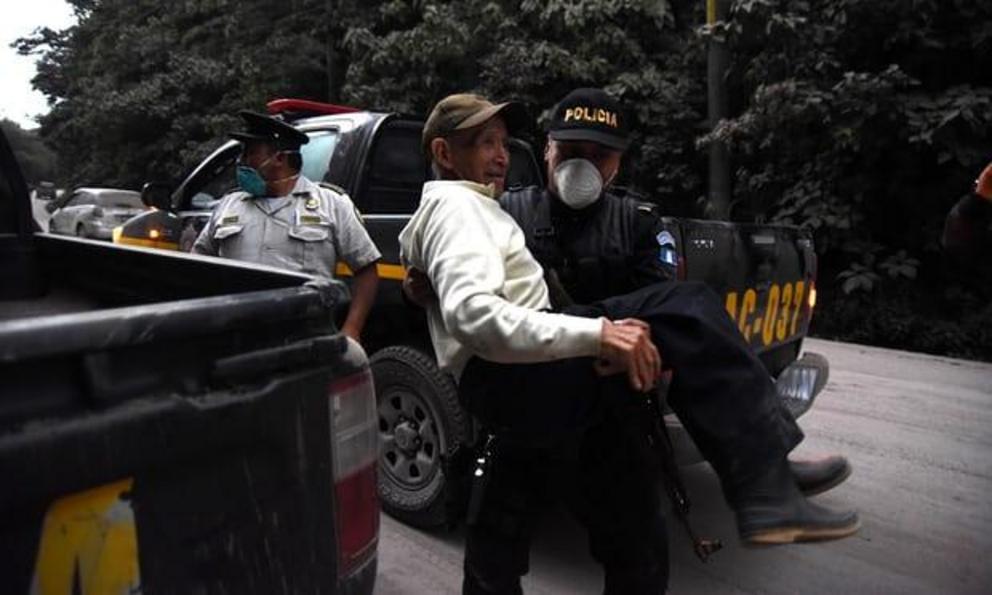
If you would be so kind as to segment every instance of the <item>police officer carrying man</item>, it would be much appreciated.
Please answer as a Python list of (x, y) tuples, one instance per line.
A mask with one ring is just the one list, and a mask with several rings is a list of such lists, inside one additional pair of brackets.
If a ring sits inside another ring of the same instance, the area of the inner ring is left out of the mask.
[[(670, 402), (720, 476), (728, 501), (737, 512), (742, 540), (752, 543), (773, 543), (842, 537), (857, 530), (857, 515), (827, 511), (806, 501), (802, 494), (820, 492), (844, 480), (851, 470), (843, 457), (789, 464), (784, 455), (801, 440), (801, 432), (776, 398), (762, 365), (751, 355), (714, 294), (698, 284), (672, 282), (674, 243), (662, 233), (651, 206), (603, 191), (616, 176), (630, 136), (619, 104), (603, 91), (584, 89), (570, 94), (555, 108), (546, 152), (549, 188), (512, 191), (502, 196), (499, 203), (520, 225), (528, 248), (545, 268), (553, 303), (566, 314), (646, 318), (663, 357), (676, 368)], [(659, 592), (667, 580), (667, 551), (657, 509), (650, 505), (644, 470), (649, 463), (630, 416), (612, 411), (586, 432), (571, 453), (581, 462), (568, 464), (569, 456), (514, 447), (498, 454), (480, 512), (471, 524), (466, 545), (466, 592), (516, 592), (526, 567), (527, 536), (533, 520), (536, 495), (546, 493), (547, 476), (564, 475), (570, 490), (565, 499), (590, 531), (590, 547), (607, 572), (607, 592)], [(475, 365), (463, 379), (459, 391), (505, 401), (531, 389), (489, 391), (486, 386), (512, 383), (513, 371), (500, 365)], [(629, 501), (625, 515), (616, 516), (610, 529), (598, 524), (596, 515), (615, 508), (610, 492)], [(553, 392), (568, 392), (571, 380), (558, 376), (556, 382), (537, 390), (529, 407), (539, 407)], [(413, 301), (426, 302), (431, 288), (413, 271), (406, 286)], [(605, 298), (591, 307), (573, 306), (570, 302), (590, 303)], [(623, 483), (609, 469), (623, 469)], [(712, 357), (690, 357), (698, 349)], [(529, 372), (530, 385), (541, 375)], [(610, 300), (640, 287), (644, 290)], [(536, 412), (520, 409), (521, 418)], [(618, 383), (603, 382), (613, 392)]]
[(382, 256), (364, 227), (350, 198), (341, 190), (320, 186), (301, 175), (302, 159), (299, 148), (310, 140), (306, 134), (277, 119), (249, 111), (240, 111), (247, 129), (230, 135), (243, 144), (237, 168), (237, 182), (242, 190), (224, 196), (194, 243), (192, 252), (248, 261), (326, 277), (333, 277), (338, 261), (344, 262), (354, 273), (351, 305), (341, 332), (358, 341), (376, 294), (378, 279), (375, 264)]
[[(574, 303), (586, 304), (612, 296), (622, 295), (654, 283), (676, 281), (677, 258), (674, 238), (663, 226), (655, 205), (611, 193), (608, 186), (618, 177), (622, 155), (630, 143), (627, 121), (620, 105), (612, 96), (599, 89), (577, 89), (566, 96), (555, 106), (544, 153), (548, 183), (546, 188), (533, 187), (512, 190), (500, 196), (500, 204), (520, 225), (525, 234), (527, 245), (536, 258), (553, 276), (549, 281), (553, 299), (559, 307)], [(793, 460), (790, 465), (799, 488), (806, 494), (820, 493), (839, 484), (849, 476), (852, 468), (844, 457), (834, 455), (817, 460)]]

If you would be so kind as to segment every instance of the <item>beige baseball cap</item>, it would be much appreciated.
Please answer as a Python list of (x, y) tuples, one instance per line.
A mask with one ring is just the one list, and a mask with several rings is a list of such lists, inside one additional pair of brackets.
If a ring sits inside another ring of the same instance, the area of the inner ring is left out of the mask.
[(482, 96), (462, 93), (450, 95), (438, 102), (431, 112), (423, 128), (422, 147), (426, 155), (430, 156), (429, 146), (432, 139), (446, 137), (459, 130), (469, 129), (483, 124), (498, 115), (502, 116), (511, 134), (525, 127), (529, 120), (529, 116), (523, 104), (512, 102), (494, 104)]

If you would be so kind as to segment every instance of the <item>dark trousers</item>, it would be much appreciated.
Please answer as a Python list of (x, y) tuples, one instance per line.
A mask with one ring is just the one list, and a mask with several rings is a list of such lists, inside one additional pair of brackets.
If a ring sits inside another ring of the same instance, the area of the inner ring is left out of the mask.
[[(638, 318), (648, 323), (665, 365), (674, 371), (668, 395), (669, 403), (701, 451), (719, 475), (729, 500), (736, 488), (783, 458), (803, 438), (800, 429), (778, 400), (768, 372), (747, 345), (714, 292), (701, 283), (661, 283), (589, 305), (567, 307), (563, 313), (587, 317)], [(507, 492), (528, 492), (532, 477), (522, 472), (524, 459), (538, 451), (577, 441), (579, 453), (588, 456), (591, 451), (608, 452), (615, 459), (628, 457), (628, 466), (645, 465), (646, 457), (633, 447), (623, 447), (597, 439), (625, 429), (632, 435), (626, 403), (644, 398), (623, 387), (624, 377), (598, 378), (588, 358), (523, 365), (496, 364), (475, 358), (468, 363), (460, 379), (459, 392), (463, 405), (508, 444), (518, 445), (524, 456), (497, 457), (487, 492), (501, 494), (500, 481), (508, 484)], [(466, 550), (466, 592), (518, 593), (520, 575), (526, 572), (527, 539), (497, 539), (494, 534), (511, 524), (502, 496), (484, 497), (478, 523), (469, 528)], [(634, 550), (648, 546), (655, 552), (668, 551), (650, 544), (654, 539), (642, 529), (661, 526), (654, 508), (616, 510), (627, 505), (620, 499), (599, 501), (610, 509), (597, 508), (593, 516), (614, 519), (638, 513), (641, 530), (633, 519), (629, 527), (643, 543), (621, 548), (627, 564), (620, 573), (635, 584), (652, 573), (652, 567)], [(641, 493), (657, 501), (657, 483), (634, 475), (623, 498), (637, 499)], [(586, 490), (616, 479), (609, 474), (615, 462), (602, 467), (603, 478), (588, 474), (579, 487)], [(658, 585), (614, 592), (662, 592), (667, 581), (667, 559), (664, 580)], [(611, 592), (609, 557), (597, 558), (607, 570), (607, 592)], [(594, 557), (597, 548), (591, 524), (587, 524)], [(473, 581), (497, 588), (472, 591)]]
[[(561, 433), (554, 442), (544, 440), (542, 446), (532, 446), (513, 439), (520, 435), (498, 436), (477, 517), (469, 520), (466, 542), (464, 594), (521, 594), (520, 577), (528, 572), (530, 540), (541, 515), (551, 503), (561, 502), (587, 531), (590, 554), (604, 569), (606, 594), (654, 595), (666, 592), (668, 576), (667, 534), (660, 499), (658, 466), (647, 440), (648, 430), (641, 402), (615, 399), (615, 405), (602, 411), (597, 422), (577, 433)], [(619, 376), (604, 383), (604, 400), (630, 395)], [(609, 391), (609, 385), (619, 386), (620, 391)]]

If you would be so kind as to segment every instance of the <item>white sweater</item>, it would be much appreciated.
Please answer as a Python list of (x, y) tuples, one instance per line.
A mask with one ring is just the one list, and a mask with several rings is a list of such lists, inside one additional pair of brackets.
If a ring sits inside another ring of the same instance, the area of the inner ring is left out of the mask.
[(598, 355), (602, 328), (602, 320), (545, 312), (550, 303), (542, 269), (526, 247), (523, 232), (492, 196), (492, 188), (466, 181), (432, 181), (424, 185), (420, 206), (399, 236), (402, 262), (427, 273), (439, 300), (428, 309), (429, 330), (441, 368), (459, 377), (469, 358), (474, 355), (499, 363), (530, 363), (566, 358)]

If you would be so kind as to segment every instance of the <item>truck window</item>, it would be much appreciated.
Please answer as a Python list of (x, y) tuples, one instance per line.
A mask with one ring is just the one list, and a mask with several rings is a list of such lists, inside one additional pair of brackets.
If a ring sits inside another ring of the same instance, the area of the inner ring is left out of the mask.
[[(197, 180), (189, 184), (185, 190), (185, 194), (191, 196), (191, 205), (195, 208), (210, 208), (226, 194), (239, 190), (235, 176), (236, 160), (241, 150), (239, 144), (233, 144), (220, 155), (215, 157), (207, 170), (196, 174)], [(300, 148), (303, 161), (302, 174), (314, 182), (322, 180), (326, 174), (332, 154), (337, 143), (338, 135), (336, 131), (328, 130), (308, 131), (311, 141)], [(203, 180), (202, 186), (198, 185), (199, 180)]]
[(301, 155), (303, 160), (302, 173), (305, 177), (314, 182), (321, 182), (327, 174), (330, 162), (339, 137), (336, 131), (321, 130), (319, 131), (308, 132), (309, 142), (301, 147)]
[(418, 205), (423, 184), (427, 177), (427, 165), (421, 149), (421, 124), (413, 122), (396, 121), (387, 123), (379, 133), (372, 151), (362, 203), (370, 214), (406, 214), (413, 213)]
[(240, 150), (240, 146), (236, 145), (230, 150), (225, 152), (213, 165), (205, 184), (195, 194), (196, 201), (200, 206), (218, 200), (228, 193), (238, 190), (235, 172), (235, 162)]

